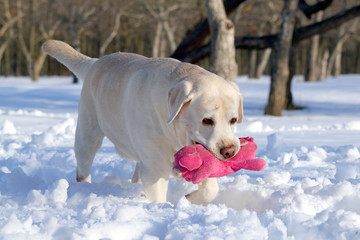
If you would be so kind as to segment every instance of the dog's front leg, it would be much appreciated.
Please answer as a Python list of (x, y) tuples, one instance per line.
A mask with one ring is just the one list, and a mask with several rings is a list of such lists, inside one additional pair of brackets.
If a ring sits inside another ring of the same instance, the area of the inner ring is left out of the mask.
[(214, 178), (207, 178), (202, 182), (198, 184), (198, 190), (186, 195), (186, 197), (191, 203), (205, 205), (212, 201), (217, 195), (219, 190), (217, 180)]
[(153, 167), (147, 167), (143, 165), (139, 165), (140, 167), (140, 176), (142, 184), (143, 184), (146, 197), (151, 201), (154, 201), (158, 203), (162, 203), (166, 202), (167, 198), (167, 193), (169, 177), (170, 173), (166, 174), (167, 172), (156, 169)]

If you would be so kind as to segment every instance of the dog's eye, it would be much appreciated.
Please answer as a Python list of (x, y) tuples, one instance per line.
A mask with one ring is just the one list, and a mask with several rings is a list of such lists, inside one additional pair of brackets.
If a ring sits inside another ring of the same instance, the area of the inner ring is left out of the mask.
[(231, 125), (236, 124), (237, 120), (237, 118), (232, 118), (230, 121), (230, 123)]
[(214, 125), (214, 121), (212, 119), (208, 118), (204, 118), (202, 121), (202, 123), (203, 125), (212, 126)]

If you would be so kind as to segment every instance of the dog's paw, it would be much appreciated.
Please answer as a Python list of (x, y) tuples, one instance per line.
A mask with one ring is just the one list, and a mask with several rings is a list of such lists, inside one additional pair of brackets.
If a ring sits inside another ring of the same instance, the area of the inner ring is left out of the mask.
[(217, 195), (217, 191), (207, 191), (197, 190), (185, 196), (187, 200), (193, 204), (201, 205), (205, 205), (211, 202)]
[(84, 177), (79, 174), (77, 170), (76, 175), (76, 181), (79, 182), (86, 182), (91, 183), (91, 175), (89, 174), (88, 176)]
[(199, 189), (185, 196), (192, 204), (205, 205), (209, 203), (216, 198), (217, 195), (219, 190), (217, 182), (215, 178), (208, 178), (202, 182), (198, 184)]
[(201, 205), (205, 205), (209, 203), (215, 198), (217, 194), (211, 194), (201, 191), (197, 190), (197, 191), (190, 193), (185, 196), (187, 200), (193, 204)]

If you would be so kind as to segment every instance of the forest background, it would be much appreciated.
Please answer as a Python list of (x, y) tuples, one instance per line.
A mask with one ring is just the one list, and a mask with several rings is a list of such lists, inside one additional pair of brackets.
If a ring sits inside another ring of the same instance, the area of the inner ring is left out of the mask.
[[(33, 71), (46, 75), (59, 75), (70, 74), (67, 70), (52, 59), (43, 57), (40, 48), (42, 43), (47, 39), (57, 39), (65, 41), (91, 57), (97, 57), (110, 53), (118, 51), (138, 53), (150, 57), (167, 57), (172, 55), (183, 38), (199, 23), (207, 17), (204, 1), (200, 0), (193, 1), (185, 0), (140, 0), (129, 1), (119, 0), (20, 0), (14, 1), (0, 0), (0, 37), (0, 75), (31, 75), (35, 81), (38, 77)], [(359, 20), (355, 19), (319, 36), (319, 53), (317, 58), (318, 66), (325, 71), (332, 70), (326, 74), (353, 73), (360, 73), (360, 27)], [(281, 13), (283, 0), (249, 0), (243, 2), (227, 16), (235, 24), (235, 36), (263, 36), (278, 32), (281, 22)], [(239, 74), (256, 76), (256, 69), (267, 50), (237, 49), (236, 56)], [(325, 11), (314, 15), (309, 19), (299, 10), (296, 16), (296, 27), (305, 26), (330, 16), (359, 4), (359, 0), (335, 0)], [(306, 74), (311, 40), (310, 38), (299, 43), (296, 65), (296, 74)], [(209, 61), (207, 57), (197, 63), (207, 68)], [(266, 64), (263, 74), (269, 74), (269, 64)], [(41, 70), (35, 69), (28, 65), (38, 65)], [(308, 1), (309, 4), (316, 4), (316, 0)], [(325, 78), (318, 73), (317, 79)], [(340, 52), (336, 60), (335, 52)]]
[[(69, 71), (59, 63), (42, 53), (41, 44), (48, 39), (56, 39), (65, 41), (81, 52), (92, 57), (99, 57), (117, 51), (138, 53), (150, 57), (172, 57), (198, 64), (208, 69), (210, 64), (209, 51), (205, 44), (210, 43), (210, 31), (206, 22), (207, 14), (205, 0), (135, 0), (131, 1), (115, 0), (0, 0), (0, 40), (0, 75), (10, 76), (29, 75), (33, 81), (37, 81), (40, 75), (69, 75)], [(360, 73), (360, 26), (359, 22), (360, 10), (359, 0), (299, 0), (296, 12), (290, 57), (290, 77), (296, 74), (304, 75), (305, 80), (314, 81), (322, 80), (330, 75), (336, 76), (342, 73)], [(228, 19), (232, 21), (235, 31), (236, 60), (238, 75), (247, 75), (251, 78), (258, 78), (263, 74), (270, 75), (273, 58), (274, 47), (278, 38), (274, 37), (278, 34), (287, 19), (284, 0), (223, 0)], [(320, 34), (313, 34), (314, 30), (305, 28), (329, 20), (314, 31)]]

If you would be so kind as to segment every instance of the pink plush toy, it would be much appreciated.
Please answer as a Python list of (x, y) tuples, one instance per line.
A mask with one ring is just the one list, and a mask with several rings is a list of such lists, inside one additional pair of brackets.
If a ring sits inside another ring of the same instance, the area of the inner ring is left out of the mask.
[(186, 146), (179, 150), (174, 156), (175, 157), (174, 168), (180, 170), (184, 179), (189, 182), (193, 182), (194, 184), (199, 183), (210, 177), (220, 177), (229, 175), (241, 169), (243, 169), (259, 171), (264, 169), (266, 165), (265, 160), (258, 158), (254, 158), (256, 153), (257, 147), (250, 136), (246, 138), (240, 138), (240, 142), (241, 148), (237, 155), (227, 160), (220, 160), (200, 144)]

